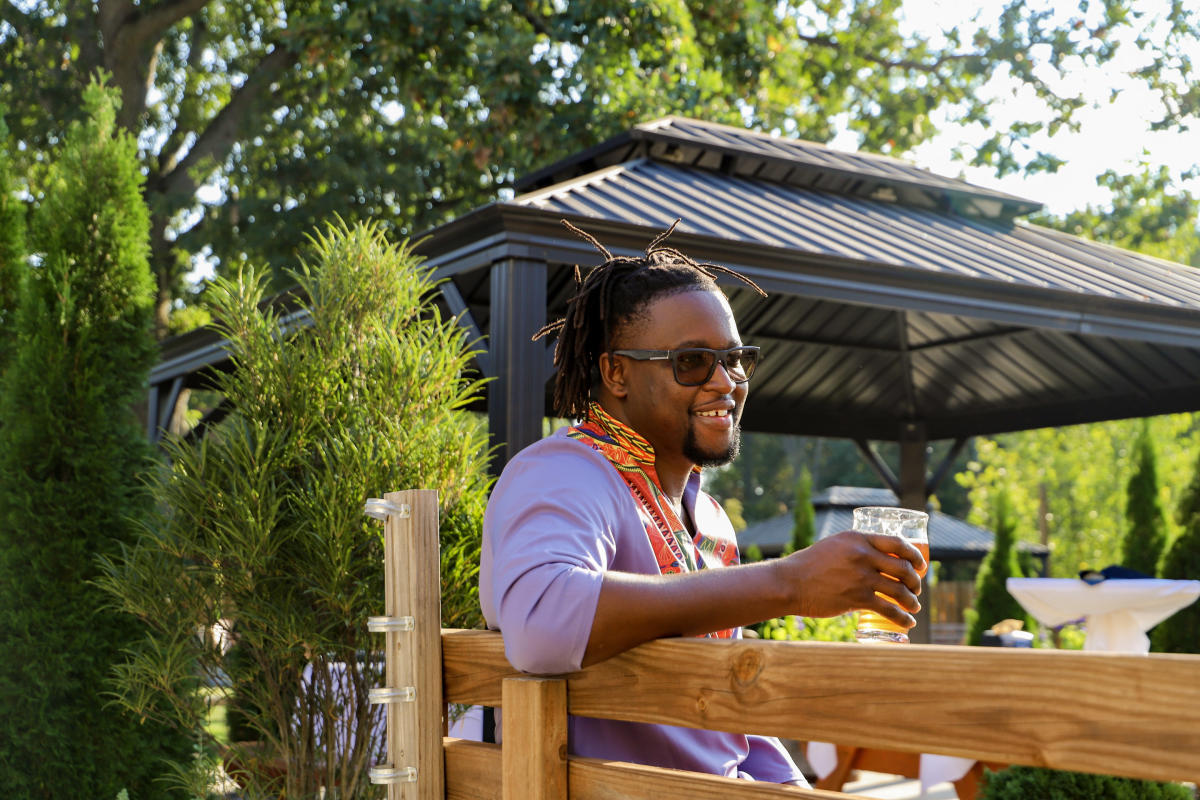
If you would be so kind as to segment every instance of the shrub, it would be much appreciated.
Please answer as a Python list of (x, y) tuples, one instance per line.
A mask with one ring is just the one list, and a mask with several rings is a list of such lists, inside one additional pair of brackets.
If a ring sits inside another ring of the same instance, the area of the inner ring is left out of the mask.
[(766, 621), (755, 627), (759, 638), (780, 641), (819, 641), (852, 642), (857, 641), (854, 636), (857, 623), (857, 613), (851, 613), (831, 618), (810, 618), (791, 615)]
[[(1192, 580), (1200, 574), (1200, 463), (1198, 463), (1193, 478), (1181, 498), (1177, 518), (1182, 530), (1166, 553), (1161, 564), (1160, 577), (1168, 579)], [(1161, 652), (1188, 653), (1200, 652), (1200, 605), (1192, 604), (1173, 615), (1155, 628), (1151, 635), (1154, 650)]]
[(1127, 485), (1126, 518), (1128, 525), (1122, 544), (1121, 565), (1151, 576), (1155, 576), (1166, 542), (1165, 520), (1159, 494), (1159, 485), (1154, 444), (1149, 432), (1148, 424), (1144, 424), (1135, 446), (1135, 459), (1134, 470)]
[[(475, 588), (482, 514), (488, 486), (486, 431), (480, 420), (462, 410), (479, 386), (462, 378), (471, 355), (464, 331), (430, 302), (434, 280), (406, 245), (391, 246), (375, 226), (335, 226), (314, 241), (314, 260), (294, 274), (300, 285), (294, 299), (312, 324), (298, 331), (264, 300), (264, 278), (252, 272), (216, 282), (210, 292), (217, 328), (225, 336), (237, 370), (215, 380), (235, 410), (207, 438), (193, 445), (177, 440), (167, 445), (173, 464), (154, 483), (160, 513), (129, 552), (108, 562), (104, 587), (154, 629), (120, 669), (120, 701), (132, 709), (189, 728), (203, 712), (202, 700), (189, 687), (197, 664), (207, 681), (228, 680), (240, 714), (230, 719), (230, 728), (247, 727), (259, 741), (255, 749), (237, 746), (227, 755), (243, 763), (286, 764), (273, 781), (267, 768), (244, 774), (251, 794), (284, 791), (289, 798), (344, 797), (378, 794), (367, 782), (366, 766), (382, 758), (379, 728), (383, 707), (368, 705), (368, 689), (382, 684), (381, 638), (366, 632), (366, 617), (383, 611), (382, 528), (363, 515), (363, 499), (401, 488), (438, 489), (441, 503), (443, 621), (468, 628), (481, 620)], [(237, 645), (227, 652), (212, 638), (194, 635), (218, 626), (231, 632)]]
[(793, 552), (801, 550), (813, 544), (815, 540), (815, 512), (811, 501), (812, 483), (811, 473), (806, 467), (802, 473), (797, 485), (795, 504), (793, 511), (794, 524), (788, 552)]
[(980, 794), (980, 800), (1115, 800), (1195, 800), (1192, 791), (1181, 784), (1162, 783), (1103, 775), (1073, 772), (1031, 767), (1015, 766), (996, 772), (986, 771), (984, 785)]
[(111, 798), (126, 786), (141, 800), (168, 794), (154, 779), (167, 771), (160, 760), (188, 760), (191, 746), (186, 736), (108, 705), (107, 680), (123, 649), (143, 636), (143, 627), (133, 616), (106, 608), (107, 597), (95, 587), (96, 556), (114, 556), (137, 536), (134, 520), (150, 511), (142, 480), (151, 466), (149, 445), (132, 409), (144, 396), (144, 383), (157, 351), (151, 333), (153, 286), (148, 263), (149, 216), (142, 199), (136, 141), (117, 130), (115, 96), (94, 82), (84, 92), (85, 121), (73, 124), (47, 172), (45, 191), (30, 226), (30, 243), (40, 260), (24, 277), (16, 316), (14, 345), (0, 389), (0, 636), (0, 787), (5, 798)]
[(993, 507), (992, 522), (995, 537), (993, 547), (983, 561), (976, 579), (976, 596), (975, 607), (966, 611), (967, 632), (966, 643), (972, 645), (981, 645), (983, 632), (1004, 619), (1016, 619), (1024, 621), (1026, 631), (1031, 628), (1025, 611), (1008, 592), (1006, 586), (1007, 577), (1022, 577), (1016, 553), (1015, 524), (1012, 519), (1007, 491), (1001, 491), (997, 496)]

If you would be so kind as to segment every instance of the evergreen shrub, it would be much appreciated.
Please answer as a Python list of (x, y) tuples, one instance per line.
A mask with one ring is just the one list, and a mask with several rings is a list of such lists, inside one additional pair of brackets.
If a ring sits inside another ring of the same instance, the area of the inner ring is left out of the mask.
[(1126, 518), (1128, 525), (1122, 541), (1121, 565), (1151, 576), (1155, 576), (1166, 544), (1165, 520), (1160, 498), (1156, 453), (1148, 426), (1145, 422), (1135, 445), (1134, 470), (1127, 485), (1126, 508)]
[(994, 533), (993, 547), (981, 564), (976, 580), (976, 598), (974, 607), (966, 612), (967, 632), (966, 643), (970, 645), (981, 645), (983, 632), (1004, 619), (1022, 620), (1025, 624), (1025, 631), (1030, 629), (1029, 619), (1023, 608), (1007, 591), (1006, 580), (1010, 577), (1023, 577), (1017, 556), (1015, 525), (1013, 520), (1007, 491), (1002, 491), (997, 494), (993, 509), (991, 522)]
[(116, 128), (116, 96), (94, 82), (84, 91), (85, 121), (72, 124), (46, 175), (44, 192), (31, 222), (29, 243), (39, 259), (22, 280), (11, 354), (0, 387), (0, 640), (0, 795), (9, 798), (112, 798), (125, 788), (140, 800), (171, 795), (157, 778), (192, 756), (188, 731), (178, 732), (109, 704), (110, 669), (143, 634), (143, 625), (134, 617), (107, 607), (108, 597), (96, 587), (97, 556), (115, 556), (137, 536), (134, 520), (146, 516), (150, 503), (143, 481), (151, 466), (149, 445), (133, 409), (145, 396), (145, 380), (156, 355), (151, 313), (154, 289), (148, 264), (149, 214), (142, 199), (136, 140)]
[[(1200, 462), (1198, 462), (1191, 481), (1181, 497), (1177, 513), (1177, 520), (1181, 528), (1180, 533), (1164, 555), (1159, 572), (1160, 577), (1167, 579), (1193, 580), (1200, 576)], [(1200, 652), (1200, 605), (1192, 604), (1180, 610), (1156, 627), (1151, 634), (1152, 648), (1157, 652), (1190, 653)]]
[(1194, 800), (1194, 792), (1181, 784), (1156, 782), (1103, 775), (1020, 766), (1016, 766), (994, 772), (986, 770), (984, 786), (981, 790), (979, 800), (1096, 800)]
[[(375, 225), (337, 225), (314, 239), (312, 258), (293, 274), (299, 285), (289, 303), (264, 303), (265, 277), (253, 271), (216, 281), (209, 291), (217, 330), (226, 338), (236, 369), (215, 379), (234, 411), (196, 444), (174, 439), (168, 445), (171, 464), (153, 483), (159, 510), (134, 547), (107, 562), (104, 586), (123, 607), (145, 619), (153, 630), (119, 669), (120, 702), (138, 713), (190, 729), (204, 713), (203, 700), (189, 685), (197, 669), (207, 682), (228, 686), (239, 714), (230, 716), (230, 728), (251, 731), (256, 744), (235, 744), (223, 754), (227, 763), (275, 765), (275, 769), (249, 767), (238, 773), (248, 796), (283, 794), (293, 798), (379, 796), (368, 782), (367, 767), (382, 760), (382, 707), (368, 704), (368, 689), (383, 685), (382, 637), (367, 632), (366, 618), (383, 612), (382, 527), (363, 515), (363, 500), (407, 487), (438, 490), (441, 504), (443, 623), (470, 628), (481, 622), (476, 588), (482, 515), (488, 490), (486, 425), (463, 409), (480, 387), (465, 377), (472, 352), (462, 326), (440, 316), (430, 297), (436, 285), (407, 244), (390, 245)], [(235, 645), (227, 650), (212, 631), (226, 632)], [(298, 326), (295, 308), (307, 313), (307, 326)]]

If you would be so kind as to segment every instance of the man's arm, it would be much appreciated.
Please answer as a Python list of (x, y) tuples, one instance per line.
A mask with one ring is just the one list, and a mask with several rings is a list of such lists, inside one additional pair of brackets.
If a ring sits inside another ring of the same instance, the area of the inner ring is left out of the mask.
[(910, 613), (919, 610), (920, 579), (915, 568), (925, 565), (921, 554), (908, 542), (892, 536), (843, 532), (783, 558), (723, 569), (711, 569), (663, 577), (609, 571), (604, 574), (582, 665), (594, 664), (650, 640), (671, 636), (694, 636), (789, 614), (823, 618), (861, 609), (872, 610), (905, 628), (916, 624), (910, 614), (877, 595), (876, 591), (894, 598)]

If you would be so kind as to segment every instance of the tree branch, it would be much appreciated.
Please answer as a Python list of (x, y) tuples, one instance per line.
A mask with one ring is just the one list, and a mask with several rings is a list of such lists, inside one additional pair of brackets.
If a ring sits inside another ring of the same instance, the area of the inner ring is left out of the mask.
[(128, 27), (128, 36), (138, 43), (157, 39), (170, 27), (181, 20), (197, 12), (209, 4), (212, 0), (168, 0), (148, 8), (142, 7), (130, 16), (126, 23)]
[[(198, 105), (201, 101), (200, 97), (192, 98), (187, 97), (187, 83), (185, 79), (179, 103), (179, 109), (173, 121), (172, 129), (165, 144), (159, 153), (157, 173), (162, 174), (168, 173), (176, 167), (181, 149), (189, 131), (180, 125), (180, 119), (185, 118), (185, 109), (190, 102)], [(199, 71), (204, 44), (207, 38), (208, 29), (202, 17), (197, 14), (193, 16), (192, 27), (188, 49), (187, 69), (189, 74)]]
[(296, 55), (282, 45), (276, 45), (272, 52), (262, 59), (225, 106), (213, 119), (199, 136), (187, 155), (171, 170), (157, 178), (155, 189), (165, 196), (191, 198), (200, 184), (192, 170), (208, 158), (219, 164), (231, 150), (244, 119), (270, 87), (271, 81), (296, 62)]
[[(933, 61), (925, 62), (903, 59), (893, 60), (869, 53), (858, 53), (864, 60), (881, 66), (925, 73), (936, 73), (941, 67), (950, 62), (961, 61), (978, 57), (978, 53), (952, 53), (944, 54)], [(829, 36), (811, 36), (796, 34), (795, 38), (810, 44), (833, 50), (842, 50), (843, 48), (839, 43)]]

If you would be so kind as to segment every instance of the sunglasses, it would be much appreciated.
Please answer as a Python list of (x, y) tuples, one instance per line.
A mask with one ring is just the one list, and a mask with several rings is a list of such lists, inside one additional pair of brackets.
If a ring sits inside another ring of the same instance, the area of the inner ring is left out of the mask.
[(706, 348), (686, 348), (674, 350), (646, 350), (632, 349), (611, 351), (613, 355), (617, 355), (643, 361), (667, 360), (671, 362), (676, 382), (684, 386), (698, 386), (707, 383), (714, 373), (717, 363), (721, 364), (730, 378), (736, 383), (745, 383), (750, 379), (758, 362), (760, 348), (756, 346), (738, 346), (732, 348), (717, 350)]

